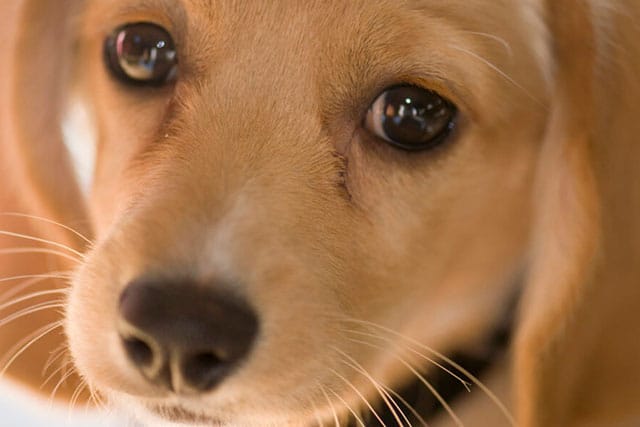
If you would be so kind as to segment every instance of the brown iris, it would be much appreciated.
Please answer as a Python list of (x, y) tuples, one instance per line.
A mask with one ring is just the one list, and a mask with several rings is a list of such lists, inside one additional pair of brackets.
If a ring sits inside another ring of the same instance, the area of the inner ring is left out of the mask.
[(161, 86), (170, 82), (176, 77), (178, 63), (176, 48), (173, 40), (168, 31), (156, 24), (143, 22), (128, 24), (118, 28), (106, 39), (104, 48), (106, 64), (112, 75), (122, 82), (128, 84), (155, 86)]

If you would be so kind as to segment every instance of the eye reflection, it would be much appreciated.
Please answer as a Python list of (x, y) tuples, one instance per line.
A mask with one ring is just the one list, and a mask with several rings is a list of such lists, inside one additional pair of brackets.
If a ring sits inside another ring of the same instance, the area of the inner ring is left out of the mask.
[(149, 23), (136, 23), (126, 25), (117, 29), (105, 42), (105, 55), (108, 68), (113, 75), (124, 83), (142, 85), (161, 86), (171, 81), (175, 78), (177, 70), (177, 52), (171, 35), (163, 28), (155, 24)]

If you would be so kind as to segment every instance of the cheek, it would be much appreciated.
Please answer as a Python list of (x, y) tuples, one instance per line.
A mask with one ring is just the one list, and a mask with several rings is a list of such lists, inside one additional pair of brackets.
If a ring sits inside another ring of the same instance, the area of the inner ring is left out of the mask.
[(114, 220), (115, 215), (124, 207), (128, 196), (133, 191), (139, 191), (139, 182), (128, 172), (137, 157), (159, 139), (159, 129), (165, 109), (165, 101), (161, 99), (143, 106), (132, 108), (122, 99), (116, 97), (112, 94), (104, 97), (95, 103), (97, 123), (98, 142), (96, 152), (94, 183), (89, 204), (98, 237)]
[(77, 76), (76, 91), (81, 102), (71, 103), (64, 125), (65, 141), (76, 166), (78, 178), (88, 200), (88, 206), (96, 234), (99, 238), (113, 221), (116, 214), (125, 201), (126, 193), (136, 183), (125, 183), (127, 172), (137, 155), (163, 137), (160, 130), (173, 94), (168, 90), (147, 93), (139, 88), (129, 87), (116, 81), (109, 75), (103, 60), (102, 38), (91, 32), (93, 36), (81, 48), (80, 62), (74, 67), (83, 73)]
[[(414, 293), (416, 288), (437, 291), (451, 277), (461, 272), (470, 271), (487, 281), (492, 281), (494, 276), (514, 268), (526, 245), (533, 171), (536, 163), (536, 138), (528, 130), (518, 134), (502, 133), (470, 135), (459, 139), (449, 146), (431, 153), (404, 153), (372, 147), (366, 143), (353, 144), (349, 157), (349, 185), (355, 203), (361, 205), (371, 229), (362, 236), (368, 240), (370, 269), (384, 275), (380, 279), (394, 284), (387, 293), (391, 299), (405, 291), (397, 286), (403, 286)], [(475, 284), (480, 280), (475, 278), (469, 282)]]
[(528, 238), (532, 176), (536, 163), (534, 138), (524, 134), (516, 145), (504, 134), (501, 139), (490, 138), (462, 141), (445, 158), (429, 160), (418, 171), (388, 163), (361, 150), (350, 165), (366, 168), (366, 179), (354, 183), (354, 199), (366, 205), (366, 218), (361, 222), (369, 224), (369, 229), (361, 234), (363, 244), (368, 249), (361, 278), (366, 277), (366, 291), (372, 293), (363, 297), (371, 309), (367, 315), (370, 320), (390, 325), (437, 348), (472, 344), (491, 324), (512, 292), (514, 276), (520, 268), (528, 246)]

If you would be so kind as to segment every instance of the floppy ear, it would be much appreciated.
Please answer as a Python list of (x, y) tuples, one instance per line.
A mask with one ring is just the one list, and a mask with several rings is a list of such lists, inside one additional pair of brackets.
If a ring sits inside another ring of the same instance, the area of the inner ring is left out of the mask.
[[(637, 258), (640, 254), (640, 176), (637, 165), (640, 153), (636, 139), (640, 126), (632, 113), (640, 111), (636, 83), (640, 54), (622, 30), (605, 41), (602, 33), (604, 16), (585, 0), (548, 1), (547, 18), (552, 34), (556, 57), (555, 98), (539, 168), (535, 204), (537, 211), (529, 276), (523, 299), (515, 345), (515, 385), (519, 427), (561, 426), (640, 426), (640, 367), (640, 271)], [(630, 44), (619, 59), (603, 50), (611, 40)], [(608, 23), (610, 28), (633, 21), (628, 15)], [(621, 100), (629, 111), (619, 112), (618, 104)], [(640, 7), (629, 4), (637, 18)]]
[[(0, 230), (48, 239), (79, 248), (84, 246), (79, 238), (63, 229), (41, 221), (30, 221), (5, 213), (18, 212), (41, 216), (71, 225), (86, 233), (78, 219), (85, 218), (84, 207), (72, 174), (66, 150), (61, 138), (60, 119), (66, 92), (67, 68), (72, 47), (72, 38), (68, 25), (74, 3), (66, 0), (1, 0), (0, 8)], [(57, 295), (50, 293), (68, 287), (63, 280), (53, 279), (61, 275), (56, 270), (65, 271), (76, 264), (64, 257), (31, 253), (24, 240), (3, 235), (0, 239), (0, 249), (9, 250), (0, 256), (0, 273), (7, 283), (1, 287), (3, 303), (11, 300), (13, 304), (4, 307), (2, 314), (4, 320), (16, 316), (0, 330), (0, 362), (2, 374), (46, 396), (54, 394), (56, 399), (70, 399), (81, 380), (73, 374), (56, 388), (57, 379), (46, 382), (41, 371), (49, 359), (62, 368), (67, 357), (60, 353), (56, 359), (50, 359), (51, 350), (66, 347), (65, 338), (57, 322), (61, 321)], [(13, 281), (6, 278), (32, 277), (49, 272), (54, 273), (51, 280)], [(51, 306), (34, 310), (23, 316), (18, 316), (36, 303), (51, 303)], [(24, 298), (35, 295), (41, 291), (47, 291), (38, 299)], [(67, 251), (67, 257), (74, 255)]]
[[(82, 228), (78, 220), (86, 217), (84, 204), (71, 168), (68, 153), (63, 142), (61, 128), (61, 117), (63, 112), (73, 46), (71, 20), (77, 1), (67, 0), (46, 1), (36, 0), (22, 0), (7, 8), (2, 24), (15, 29), (13, 34), (4, 34), (4, 38), (10, 40), (7, 57), (3, 58), (2, 71), (6, 80), (6, 93), (2, 94), (3, 111), (5, 124), (3, 156), (17, 177), (18, 185), (14, 186), (19, 192), (32, 213)], [(56, 236), (71, 243), (75, 240), (71, 234)]]

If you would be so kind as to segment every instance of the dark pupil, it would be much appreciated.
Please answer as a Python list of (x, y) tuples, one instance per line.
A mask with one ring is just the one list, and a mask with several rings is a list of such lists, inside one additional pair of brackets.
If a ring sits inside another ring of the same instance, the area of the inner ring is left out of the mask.
[(388, 91), (385, 97), (382, 128), (388, 138), (401, 145), (418, 148), (436, 142), (437, 137), (446, 133), (450, 125), (453, 113), (453, 108), (451, 104), (434, 92), (414, 87), (399, 87)]
[(130, 79), (141, 82), (161, 84), (170, 79), (175, 71), (176, 59), (176, 51), (170, 35), (162, 28), (152, 24), (133, 24), (124, 27), (117, 32), (113, 40), (112, 55), (115, 53), (117, 64), (122, 72)]

